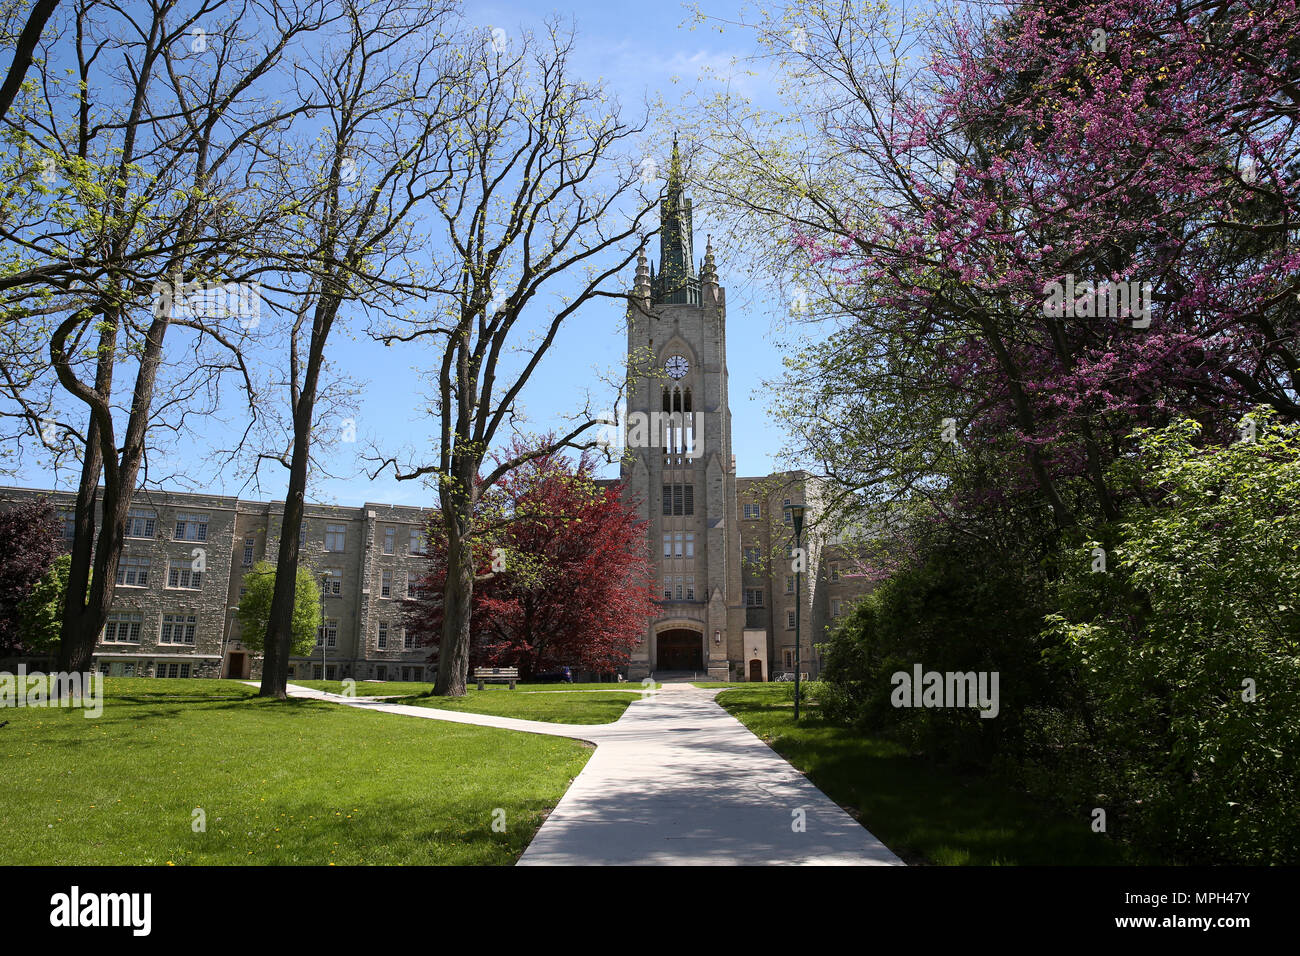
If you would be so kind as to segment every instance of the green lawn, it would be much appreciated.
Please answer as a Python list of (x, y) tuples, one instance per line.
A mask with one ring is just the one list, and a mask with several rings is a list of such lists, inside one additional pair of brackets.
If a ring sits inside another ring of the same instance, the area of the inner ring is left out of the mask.
[(482, 692), (471, 687), (463, 698), (424, 696), (401, 699), (400, 703), (413, 704), (432, 708), (568, 724), (601, 724), (617, 721), (632, 702), (639, 699), (639, 694), (623, 692), (575, 691), (566, 693), (530, 692), (522, 687), (512, 691), (501, 685), (488, 685)]
[(1129, 862), (1118, 845), (1091, 830), (1087, 816), (1073, 819), (1051, 812), (995, 779), (955, 774), (909, 755), (902, 746), (833, 725), (822, 719), (815, 705), (802, 708), (799, 725), (794, 724), (788, 684), (767, 684), (723, 691), (717, 702), (768, 743), (907, 862), (948, 865), (1119, 864)]
[[(356, 696), (403, 696), (431, 694), (434, 684), (427, 682), (379, 682), (357, 681), (354, 688)], [(516, 692), (535, 693), (539, 692), (616, 690), (624, 692), (638, 693), (642, 690), (639, 682), (621, 683), (586, 683), (564, 684), (518, 683)], [(289, 679), (289, 684), (341, 694), (344, 690), (342, 681), (304, 680)], [(486, 684), (484, 690), (499, 689), (510, 689), (504, 684)], [(471, 690), (477, 686), (472, 679), (469, 683)], [(655, 687), (663, 687), (660, 681)]]
[[(103, 716), (87, 720), (80, 710), (11, 708), (0, 711), (3, 797), (0, 801), (0, 864), (513, 864), (591, 754), (589, 746), (571, 740), (395, 716), (307, 700), (275, 701), (255, 698), (256, 689), (235, 681), (107, 678)], [(192, 832), (196, 807), (206, 812), (206, 832)], [(505, 832), (493, 831), (494, 810), (504, 810)]]

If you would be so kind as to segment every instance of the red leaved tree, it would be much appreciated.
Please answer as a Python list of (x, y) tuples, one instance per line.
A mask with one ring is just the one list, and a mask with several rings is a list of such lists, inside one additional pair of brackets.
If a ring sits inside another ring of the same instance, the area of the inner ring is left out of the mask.
[[(645, 545), (643, 521), (622, 499), (618, 484), (598, 484), (592, 477), (596, 456), (587, 451), (576, 464), (557, 453), (535, 455), (500, 481), (480, 502), (483, 533), (473, 541), (476, 575), (472, 609), (470, 666), (517, 666), (525, 679), (539, 672), (566, 665), (579, 670), (610, 671), (627, 662), (652, 610), (651, 570)], [(442, 631), (447, 548), (440, 520), (430, 523), (429, 570), (422, 578), (407, 623), (421, 644), (433, 647), (435, 660)], [(513, 458), (529, 455), (530, 448), (518, 440), (505, 454)]]
[(20, 622), (19, 606), (50, 568), (60, 549), (56, 529), (56, 512), (48, 499), (0, 508), (0, 540), (6, 545), (0, 551), (0, 657), (28, 652), (19, 638)]

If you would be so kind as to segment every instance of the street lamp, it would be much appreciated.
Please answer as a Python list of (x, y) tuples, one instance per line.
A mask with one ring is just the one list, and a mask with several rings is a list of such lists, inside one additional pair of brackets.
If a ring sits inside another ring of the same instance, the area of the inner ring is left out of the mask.
[(321, 636), (322, 658), (322, 680), (327, 679), (326, 647), (326, 631), (325, 604), (325, 598), (330, 579), (329, 572), (322, 574), (322, 584), (320, 592), (321, 616)]
[(801, 592), (801, 571), (804, 563), (801, 551), (801, 535), (805, 511), (804, 505), (791, 505), (790, 510), (796, 538), (795, 627), (796, 632), (794, 720), (798, 722), (800, 705), (801, 640), (800, 596)]

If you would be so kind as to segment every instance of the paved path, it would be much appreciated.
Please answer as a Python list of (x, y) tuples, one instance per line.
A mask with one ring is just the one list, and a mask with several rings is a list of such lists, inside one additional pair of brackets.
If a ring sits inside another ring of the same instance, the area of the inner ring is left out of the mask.
[(659, 692), (632, 703), (617, 723), (596, 725), (568, 725), (347, 698), (290, 684), (289, 694), (398, 714), (587, 740), (598, 747), (524, 853), (518, 865), (595, 864), (869, 864), (902, 865), (902, 861), (783, 759), (713, 700), (718, 690), (666, 684)]

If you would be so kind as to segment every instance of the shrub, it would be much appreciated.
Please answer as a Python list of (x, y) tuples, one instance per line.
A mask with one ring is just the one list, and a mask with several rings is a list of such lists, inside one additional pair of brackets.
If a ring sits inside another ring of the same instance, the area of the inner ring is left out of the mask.
[(1091, 572), (1092, 547), (1079, 554), (1060, 589), (1062, 612), (1049, 617), (1048, 636), (1061, 642), (1060, 660), (1077, 669), (1101, 746), (1116, 757), (1121, 813), (1132, 815), (1136, 838), (1145, 846), (1190, 862), (1295, 863), (1300, 853), (1300, 798), (1297, 794), (1300, 729), (1300, 610), (1300, 426), (1274, 424), (1270, 414), (1255, 412), (1256, 440), (1219, 447), (1196, 447), (1199, 425), (1184, 420), (1157, 432), (1140, 432), (1140, 461), (1160, 490), (1160, 501), (1125, 513), (1103, 575)]

